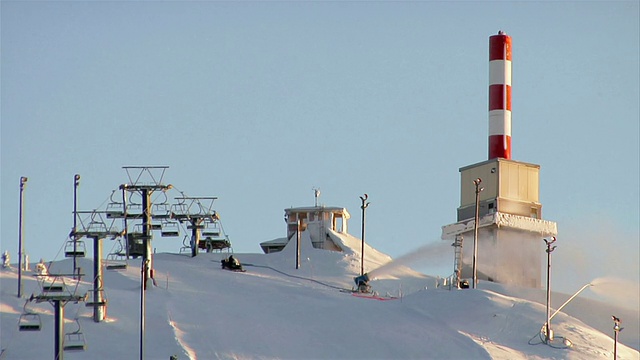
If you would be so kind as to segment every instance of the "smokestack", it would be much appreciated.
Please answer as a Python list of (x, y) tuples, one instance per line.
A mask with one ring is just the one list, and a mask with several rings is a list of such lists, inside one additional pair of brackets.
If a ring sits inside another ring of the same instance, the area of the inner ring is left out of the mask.
[(490, 36), (489, 47), (489, 141), (488, 156), (489, 160), (496, 158), (500, 158), (511, 159), (511, 46), (511, 37), (507, 35), (504, 31), (499, 31), (497, 35)]

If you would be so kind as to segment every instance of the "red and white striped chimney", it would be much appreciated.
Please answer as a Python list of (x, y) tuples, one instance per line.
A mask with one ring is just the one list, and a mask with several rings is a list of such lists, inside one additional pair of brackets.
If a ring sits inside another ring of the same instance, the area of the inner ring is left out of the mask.
[(490, 36), (489, 43), (489, 140), (488, 159), (500, 158), (511, 159), (511, 75), (512, 71), (511, 58), (511, 37), (507, 35), (503, 31), (499, 31), (497, 35)]

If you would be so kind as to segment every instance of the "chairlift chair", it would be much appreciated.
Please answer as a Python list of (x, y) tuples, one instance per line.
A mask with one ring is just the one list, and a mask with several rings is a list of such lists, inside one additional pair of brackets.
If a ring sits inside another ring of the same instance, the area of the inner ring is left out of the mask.
[(153, 204), (152, 207), (152, 218), (157, 219), (168, 219), (171, 217), (170, 204), (166, 203), (159, 203), (157, 204)]
[(83, 240), (70, 240), (66, 242), (64, 251), (65, 253), (65, 257), (85, 257), (86, 252), (86, 248), (85, 243)]
[(162, 223), (161, 232), (161, 236), (166, 237), (178, 237), (180, 234), (179, 229), (178, 222), (172, 221), (163, 221)]
[(185, 235), (183, 239), (182, 246), (179, 250), (179, 252), (180, 254), (185, 253), (191, 253), (192, 249), (191, 249), (189, 236)]
[(127, 265), (126, 254), (118, 253), (111, 253), (107, 255), (106, 262), (106, 269), (111, 270), (115, 270), (126, 269)]
[(24, 312), (20, 315), (19, 320), (19, 331), (40, 331), (42, 327), (42, 323), (40, 315), (32, 311), (26, 310), (26, 302), (25, 304), (25, 308)]
[(138, 217), (143, 215), (143, 213), (142, 204), (132, 203), (126, 205), (127, 218), (128, 217)]
[(85, 304), (86, 307), (97, 307), (104, 306), (107, 304), (107, 300), (105, 294), (104, 289), (99, 289), (95, 290), (90, 288), (87, 292)]
[(82, 351), (86, 349), (86, 341), (84, 335), (81, 330), (78, 320), (76, 318), (76, 322), (78, 326), (77, 330), (72, 332), (66, 333), (63, 341), (63, 347), (64, 351)]
[(107, 227), (105, 223), (106, 222), (101, 221), (93, 220), (88, 224), (87, 229), (88, 232), (96, 233), (105, 232), (107, 231)]
[(211, 237), (215, 238), (220, 237), (221, 232), (216, 222), (210, 221), (205, 221), (205, 225), (203, 229), (202, 230), (202, 236), (207, 237)]
[(107, 204), (105, 212), (106, 213), (106, 217), (110, 219), (117, 218), (124, 218), (123, 203), (116, 202), (112, 202), (108, 204)]
[(58, 276), (52, 276), (48, 275), (46, 276), (42, 276), (39, 280), (41, 284), (42, 292), (45, 294), (51, 292), (64, 292), (66, 287), (63, 278)]

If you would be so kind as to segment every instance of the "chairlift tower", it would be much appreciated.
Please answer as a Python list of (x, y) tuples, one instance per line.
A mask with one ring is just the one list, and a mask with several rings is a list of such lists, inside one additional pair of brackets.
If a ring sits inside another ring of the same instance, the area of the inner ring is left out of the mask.
[[(201, 235), (202, 231), (205, 227), (204, 225), (205, 221), (214, 222), (218, 220), (217, 214), (213, 209), (213, 204), (217, 197), (188, 197), (184, 196), (175, 198), (178, 203), (174, 205), (174, 209), (170, 216), (181, 223), (188, 223), (187, 228), (191, 230), (191, 239), (190, 243), (191, 251), (191, 256), (194, 257), (198, 254), (198, 249), (201, 245)], [(205, 243), (203, 247), (207, 248)]]
[[(105, 222), (106, 212), (92, 211), (77, 211), (76, 213), (79, 218), (80, 224), (80, 229), (75, 228), (70, 235), (75, 239), (85, 237), (93, 240), (93, 289), (91, 292), (91, 299), (86, 302), (86, 306), (94, 307), (93, 318), (96, 323), (104, 320), (105, 316), (106, 299), (104, 295), (104, 282), (102, 266), (102, 244), (101, 240), (109, 238), (114, 239), (121, 236), (121, 231), (115, 228), (112, 219), (109, 225)], [(85, 214), (89, 214), (89, 220), (83, 220), (80, 216)], [(76, 272), (74, 267), (74, 274)]]
[[(87, 295), (78, 295), (67, 291), (57, 292), (59, 291), (51, 292), (44, 290), (40, 295), (31, 295), (30, 301), (34, 301), (37, 303), (48, 302), (54, 306), (54, 322), (55, 326), (54, 337), (54, 360), (64, 360), (64, 306), (70, 302), (79, 302), (84, 301)], [(49, 277), (53, 277), (55, 279), (60, 279), (64, 276), (70, 275), (75, 277), (77, 274), (50, 274)]]
[[(143, 262), (148, 263), (145, 273), (145, 281), (143, 285), (146, 289), (146, 280), (150, 279), (153, 267), (151, 246), (152, 232), (152, 216), (151, 205), (152, 207), (151, 195), (158, 190), (164, 192), (172, 188), (171, 184), (166, 185), (162, 183), (165, 171), (169, 166), (123, 166), (129, 179), (129, 183), (120, 185), (120, 188), (123, 192), (123, 217), (126, 225), (127, 219), (129, 216), (126, 205), (126, 193), (136, 193), (140, 195), (142, 200), (141, 226), (142, 230), (135, 240), (142, 242), (142, 250)], [(128, 256), (134, 243), (131, 235), (125, 230), (127, 241)]]

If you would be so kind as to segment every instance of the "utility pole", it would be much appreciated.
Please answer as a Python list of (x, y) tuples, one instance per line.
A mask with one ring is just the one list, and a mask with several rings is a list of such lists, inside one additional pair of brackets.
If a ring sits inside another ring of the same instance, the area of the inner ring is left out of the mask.
[(371, 203), (367, 202), (368, 196), (365, 192), (364, 196), (360, 196), (362, 203), (361, 207), (362, 211), (362, 228), (361, 232), (362, 236), (361, 257), (361, 268), (360, 275), (361, 277), (364, 273), (364, 265), (365, 243), (365, 211), (368, 206)]
[(25, 185), (28, 180), (28, 178), (24, 176), (20, 178), (20, 189), (19, 212), (19, 234), (18, 265), (18, 298), (21, 298), (23, 293), (22, 290), (22, 280), (23, 258), (23, 199), (24, 195), (23, 194)]
[(477, 264), (478, 242), (478, 238), (479, 216), (479, 193), (485, 189), (479, 187), (482, 181), (479, 177), (473, 181), (475, 188), (475, 210), (474, 233), (474, 247), (472, 267), (473, 267), (473, 289), (476, 289), (477, 285)]

